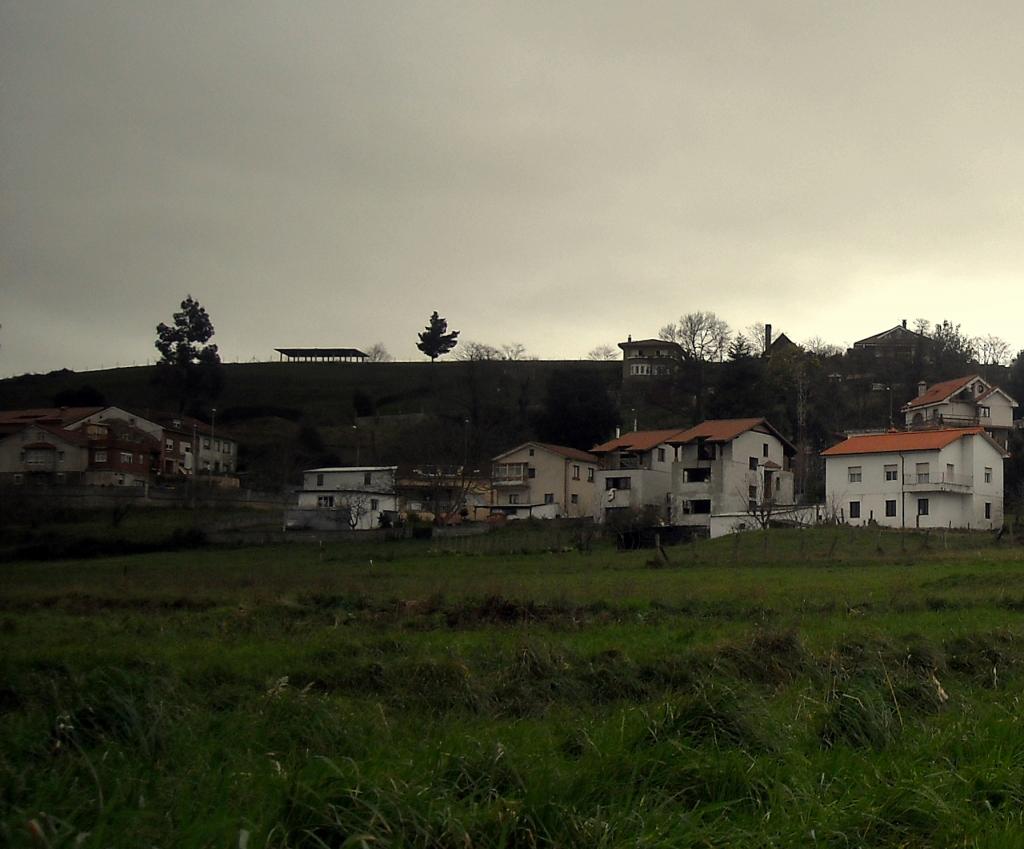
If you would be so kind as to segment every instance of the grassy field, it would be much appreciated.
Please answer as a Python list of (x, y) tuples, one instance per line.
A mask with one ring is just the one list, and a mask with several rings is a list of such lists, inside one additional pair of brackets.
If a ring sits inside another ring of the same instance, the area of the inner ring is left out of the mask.
[(0, 844), (15, 846), (392, 847), (1024, 846), (1024, 551), (980, 534), (919, 535), (833, 529), (755, 534), (669, 549), (667, 562), (649, 551), (573, 550), (571, 536), (532, 539), (529, 529), (479, 540), (189, 550), (87, 560), (0, 564)]

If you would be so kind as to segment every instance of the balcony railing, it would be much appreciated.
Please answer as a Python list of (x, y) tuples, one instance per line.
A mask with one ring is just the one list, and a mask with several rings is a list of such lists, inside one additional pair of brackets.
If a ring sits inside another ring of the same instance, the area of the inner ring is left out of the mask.
[(932, 430), (944, 428), (969, 427), (978, 426), (982, 423), (978, 416), (959, 416), (943, 415), (938, 417), (925, 419), (919, 422), (911, 422), (908, 426), (910, 430), (918, 431), (925, 430)]
[(904, 476), (904, 486), (909, 491), (932, 491), (965, 492), (970, 490), (973, 486), (973, 476), (950, 474), (946, 473), (940, 475), (921, 473), (919, 474), (909, 474)]

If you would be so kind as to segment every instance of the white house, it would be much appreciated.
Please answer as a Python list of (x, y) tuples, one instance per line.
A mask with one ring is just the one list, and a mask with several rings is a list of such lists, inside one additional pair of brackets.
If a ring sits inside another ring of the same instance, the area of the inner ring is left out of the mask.
[(970, 375), (942, 382), (929, 387), (923, 382), (918, 384), (918, 395), (902, 407), (907, 427), (916, 430), (939, 428), (980, 426), (1002, 446), (1006, 448), (1013, 425), (1013, 411), (1019, 404), (1003, 390), (977, 375)]
[(382, 514), (388, 518), (397, 517), (396, 466), (379, 466), (375, 467), (331, 467), (306, 470), (303, 474), (303, 488), (298, 494), (298, 506), (300, 510), (314, 510), (329, 511), (332, 515), (341, 517), (351, 529), (362, 530), (379, 527)]
[(823, 452), (826, 478), (826, 507), (842, 520), (856, 525), (873, 522), (890, 527), (913, 528), (998, 528), (1003, 522), (1003, 461), (1009, 455), (981, 426), (904, 432), (893, 432), (853, 436)]
[(491, 481), (491, 512), (513, 518), (593, 517), (595, 508), (597, 487), (594, 481), (599, 459), (591, 453), (570, 447), (538, 442), (527, 442), (493, 458)]
[(604, 521), (617, 511), (640, 510), (651, 506), (663, 521), (668, 521), (674, 449), (668, 440), (683, 431), (679, 428), (662, 430), (630, 432), (596, 446), (590, 451), (600, 459), (601, 468), (597, 473), (597, 486), (599, 494), (598, 519)]
[(706, 527), (717, 536), (719, 529), (728, 530), (744, 527), (756, 527), (773, 516), (781, 515), (794, 504), (794, 478), (789, 465), (796, 449), (764, 418), (709, 420), (673, 436), (668, 441), (674, 450), (671, 492), (671, 520), (674, 525)]

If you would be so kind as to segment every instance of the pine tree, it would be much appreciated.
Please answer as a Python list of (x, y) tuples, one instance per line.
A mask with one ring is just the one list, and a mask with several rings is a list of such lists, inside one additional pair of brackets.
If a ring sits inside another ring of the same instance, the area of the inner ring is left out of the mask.
[(448, 325), (446, 319), (440, 317), (436, 310), (431, 315), (429, 322), (424, 331), (418, 334), (419, 341), (416, 347), (433, 361), (438, 357), (448, 353), (457, 345), (458, 331), (447, 332)]

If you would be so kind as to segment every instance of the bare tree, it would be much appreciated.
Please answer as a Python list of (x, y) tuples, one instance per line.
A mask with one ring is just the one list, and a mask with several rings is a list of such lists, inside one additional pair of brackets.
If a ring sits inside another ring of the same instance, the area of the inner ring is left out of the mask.
[(678, 343), (682, 348), (685, 355), (693, 359), (706, 362), (723, 360), (731, 338), (731, 331), (728, 324), (711, 311), (700, 311), (683, 315), (678, 322), (665, 325), (659, 332), (659, 338)]
[(827, 342), (820, 337), (814, 336), (803, 343), (803, 348), (808, 352), (819, 357), (829, 357), (843, 354), (843, 347)]
[(612, 345), (606, 343), (597, 346), (587, 353), (587, 359), (597, 361), (619, 360), (620, 354)]
[(370, 506), (370, 499), (368, 495), (361, 493), (351, 493), (339, 498), (336, 503), (336, 507), (341, 510), (347, 512), (347, 521), (351, 530), (356, 530), (359, 526), (363, 517), (369, 512)]
[(931, 324), (929, 320), (922, 318), (916, 318), (913, 323), (914, 327), (914, 331), (923, 336), (930, 336)]
[(368, 362), (389, 362), (393, 360), (392, 356), (381, 342), (376, 342), (367, 348), (366, 353)]
[(509, 361), (515, 361), (527, 359), (525, 345), (518, 343), (508, 343), (502, 345), (500, 351), (500, 358)]
[[(758, 357), (763, 356), (766, 352), (766, 335), (765, 337), (766, 324), (762, 322), (755, 322), (746, 327), (742, 334), (753, 355)], [(775, 336), (783, 335), (781, 329), (777, 329)]]
[(984, 336), (975, 337), (973, 341), (979, 361), (982, 365), (1007, 365), (1010, 359), (1011, 347), (1006, 341), (997, 336), (989, 334)]
[(484, 343), (472, 341), (464, 342), (456, 354), (456, 359), (463, 361), (486, 361), (502, 359), (502, 351), (495, 347)]

